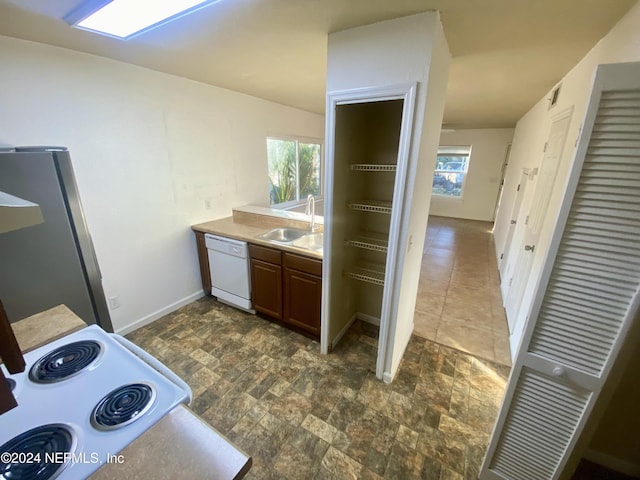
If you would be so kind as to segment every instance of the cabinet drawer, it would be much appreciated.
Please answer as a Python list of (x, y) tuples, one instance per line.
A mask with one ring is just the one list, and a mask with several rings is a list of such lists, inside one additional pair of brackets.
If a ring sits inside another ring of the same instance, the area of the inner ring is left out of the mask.
[(322, 261), (306, 257), (288, 253), (284, 253), (284, 262), (286, 267), (313, 275), (322, 276)]
[(249, 250), (250, 258), (255, 259), (262, 260), (262, 261), (278, 265), (282, 265), (282, 259), (281, 252), (278, 250), (266, 247), (264, 247), (252, 244), (249, 244)]

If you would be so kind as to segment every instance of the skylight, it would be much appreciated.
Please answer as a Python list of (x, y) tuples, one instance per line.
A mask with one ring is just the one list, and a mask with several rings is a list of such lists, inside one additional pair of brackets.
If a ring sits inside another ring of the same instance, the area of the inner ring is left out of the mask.
[(125, 39), (130, 38), (135, 35), (159, 26), (181, 17), (215, 2), (217, 0), (113, 0), (102, 7), (77, 21), (72, 21), (73, 25), (79, 28)]

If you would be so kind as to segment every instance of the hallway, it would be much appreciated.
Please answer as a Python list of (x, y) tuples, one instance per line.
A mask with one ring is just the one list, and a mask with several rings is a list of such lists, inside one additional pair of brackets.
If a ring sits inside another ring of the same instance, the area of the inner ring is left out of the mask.
[(443, 217), (429, 216), (414, 318), (414, 334), (447, 346), (505, 365), (511, 365), (507, 322), (502, 304), (499, 275), (491, 231), (493, 223)]

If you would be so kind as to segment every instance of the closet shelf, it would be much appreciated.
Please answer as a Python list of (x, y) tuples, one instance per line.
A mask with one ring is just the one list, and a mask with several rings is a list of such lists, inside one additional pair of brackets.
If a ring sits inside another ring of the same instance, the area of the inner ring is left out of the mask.
[(392, 208), (392, 202), (382, 201), (363, 201), (359, 202), (353, 202), (349, 203), (349, 207), (354, 210), (364, 211), (378, 213), (387, 214), (391, 214)]
[(344, 273), (347, 277), (361, 281), (383, 286), (385, 278), (384, 265), (371, 263), (361, 263)]
[(395, 172), (398, 167), (394, 164), (350, 164), (350, 170), (355, 171), (364, 171), (385, 172)]
[(362, 232), (354, 238), (346, 240), (346, 244), (353, 247), (387, 253), (388, 247), (388, 235), (371, 232)]

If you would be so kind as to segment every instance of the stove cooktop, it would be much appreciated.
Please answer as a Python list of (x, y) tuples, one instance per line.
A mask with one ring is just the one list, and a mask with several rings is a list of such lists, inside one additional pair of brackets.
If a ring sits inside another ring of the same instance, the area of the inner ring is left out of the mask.
[(65, 344), (51, 351), (37, 361), (29, 371), (29, 379), (33, 382), (43, 384), (61, 382), (75, 375), (82, 373), (97, 361), (102, 352), (103, 348), (98, 342), (91, 340), (84, 340)]
[[(19, 406), (0, 416), (0, 478), (22, 479), (74, 479), (86, 477), (109, 461), (127, 461), (114, 456), (121, 450), (180, 403), (188, 403), (192, 396), (188, 386), (159, 362), (122, 337), (106, 333), (99, 326), (91, 326), (25, 354), (27, 366), (25, 372), (9, 376), (2, 366), (9, 381), (15, 383), (14, 393)], [(34, 456), (39, 452), (40, 464)]]

